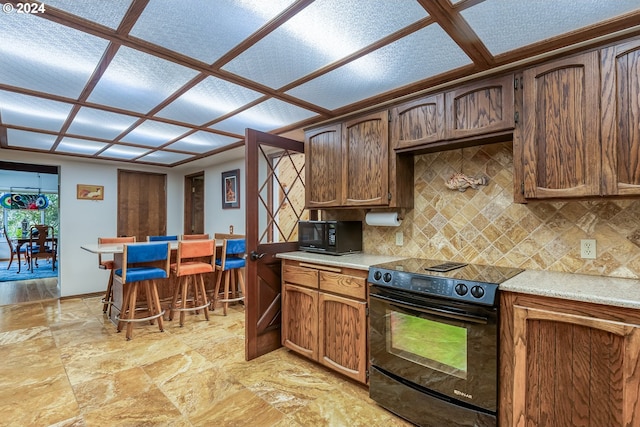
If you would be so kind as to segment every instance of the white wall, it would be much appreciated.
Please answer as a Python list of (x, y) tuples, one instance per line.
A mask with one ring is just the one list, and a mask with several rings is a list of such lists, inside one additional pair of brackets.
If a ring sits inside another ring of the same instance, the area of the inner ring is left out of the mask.
[[(59, 195), (60, 213), (60, 230), (59, 245), (60, 257), (59, 270), (61, 296), (70, 296), (105, 291), (108, 275), (106, 271), (98, 269), (97, 256), (81, 249), (81, 245), (88, 243), (96, 243), (99, 236), (115, 236), (117, 229), (117, 168), (167, 174), (167, 234), (181, 234), (183, 213), (183, 173), (171, 169), (114, 162), (100, 162), (82, 159), (74, 160), (57, 156), (0, 149), (1, 158), (6, 161), (51, 165), (60, 167), (60, 191)], [(92, 184), (105, 186), (104, 200), (98, 201), (76, 200), (76, 184)]]
[[(217, 232), (222, 233), (229, 233), (229, 225), (233, 225), (235, 234), (245, 234), (245, 166), (244, 159), (241, 159), (213, 166), (205, 169), (205, 229), (212, 235)], [(240, 195), (239, 199), (241, 207), (232, 209), (222, 209), (222, 181), (221, 177), (222, 173), (240, 168), (239, 181)]]

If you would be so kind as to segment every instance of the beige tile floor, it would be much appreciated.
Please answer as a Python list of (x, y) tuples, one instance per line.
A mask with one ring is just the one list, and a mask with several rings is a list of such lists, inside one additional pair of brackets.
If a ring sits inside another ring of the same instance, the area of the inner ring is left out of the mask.
[(244, 308), (240, 305), (231, 307), (226, 318), (217, 309), (207, 323), (202, 315), (190, 315), (182, 329), (176, 321), (165, 323), (165, 332), (159, 332), (156, 325), (140, 324), (135, 327), (133, 340), (127, 341), (103, 315), (99, 296), (84, 298), (53, 300), (2, 306), (0, 312), (0, 426), (369, 426), (410, 426), (407, 423), (381, 408), (368, 398), (368, 389), (282, 348), (249, 362), (244, 361)]

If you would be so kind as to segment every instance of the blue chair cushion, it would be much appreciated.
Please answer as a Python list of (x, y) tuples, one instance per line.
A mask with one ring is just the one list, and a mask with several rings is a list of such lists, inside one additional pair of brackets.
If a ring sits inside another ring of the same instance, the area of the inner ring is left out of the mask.
[(226, 253), (227, 255), (232, 254), (243, 254), (246, 252), (245, 245), (245, 239), (228, 239), (227, 242)]
[[(244, 258), (232, 257), (227, 257), (225, 262), (225, 266), (224, 271), (232, 269), (241, 268), (245, 267), (246, 262)], [(216, 259), (215, 263), (217, 266), (221, 266), (222, 262), (221, 263), (221, 259)]]
[(156, 242), (158, 243), (135, 244), (127, 245), (127, 264), (145, 262), (163, 261), (167, 259), (169, 251), (169, 243), (165, 242)]
[[(126, 281), (127, 283), (148, 280), (159, 279), (163, 279), (168, 277), (165, 270), (161, 268), (153, 267), (131, 267), (127, 269)], [(118, 269), (115, 271), (115, 275), (122, 277), (122, 269)]]
[(175, 235), (171, 235), (169, 236), (148, 236), (148, 241), (151, 242), (170, 241), (177, 241), (179, 236)]

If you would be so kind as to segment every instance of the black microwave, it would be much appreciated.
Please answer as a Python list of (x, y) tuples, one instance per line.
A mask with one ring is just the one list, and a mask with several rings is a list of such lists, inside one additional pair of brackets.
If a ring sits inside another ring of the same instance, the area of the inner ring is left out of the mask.
[(362, 221), (337, 221), (298, 221), (298, 235), (299, 249), (304, 251), (337, 255), (362, 251)]

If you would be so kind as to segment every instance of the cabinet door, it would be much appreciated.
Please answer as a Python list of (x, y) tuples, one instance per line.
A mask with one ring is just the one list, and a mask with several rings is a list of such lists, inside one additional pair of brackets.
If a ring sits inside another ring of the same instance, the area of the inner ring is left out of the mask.
[(547, 63), (525, 70), (523, 74), (524, 94), (523, 116), (524, 180), (525, 198), (553, 198), (590, 196), (599, 194), (601, 172), (599, 130), (599, 75), (598, 52), (590, 52), (569, 58)]
[(638, 316), (635, 312), (626, 315), (624, 309), (571, 301), (504, 293), (501, 298), (507, 306), (501, 306), (502, 336), (509, 335), (501, 344), (501, 384), (501, 395), (500, 426), (623, 426), (640, 425), (640, 413), (637, 409), (640, 398), (640, 329), (637, 325)]
[(603, 195), (640, 195), (640, 41), (636, 40), (601, 50), (601, 74), (602, 144), (602, 166), (603, 170), (602, 191)]
[(307, 132), (305, 136), (305, 190), (306, 208), (314, 208), (335, 207), (341, 205), (342, 172), (341, 125), (337, 124)]
[(446, 139), (464, 138), (502, 131), (508, 131), (514, 129), (514, 85), (513, 74), (507, 76), (489, 79), (463, 86), (446, 93)]
[(388, 205), (389, 201), (389, 182), (388, 177), (389, 161), (388, 112), (384, 111), (348, 121), (343, 124), (343, 149), (342, 156), (343, 172), (342, 190), (344, 206), (364, 206), (375, 205), (379, 206)]
[(283, 285), (282, 318), (282, 345), (313, 360), (318, 361), (318, 291), (286, 283)]
[(320, 292), (319, 301), (320, 320), (319, 329), (319, 362), (349, 377), (362, 383), (367, 383), (366, 373), (368, 360), (367, 349), (367, 340), (366, 303)]
[(426, 144), (443, 140), (445, 137), (445, 129), (444, 94), (440, 93), (422, 98), (418, 100), (407, 103), (394, 108), (390, 110), (392, 131), (391, 132), (391, 143), (392, 147), (397, 149), (402, 148), (415, 147)]

